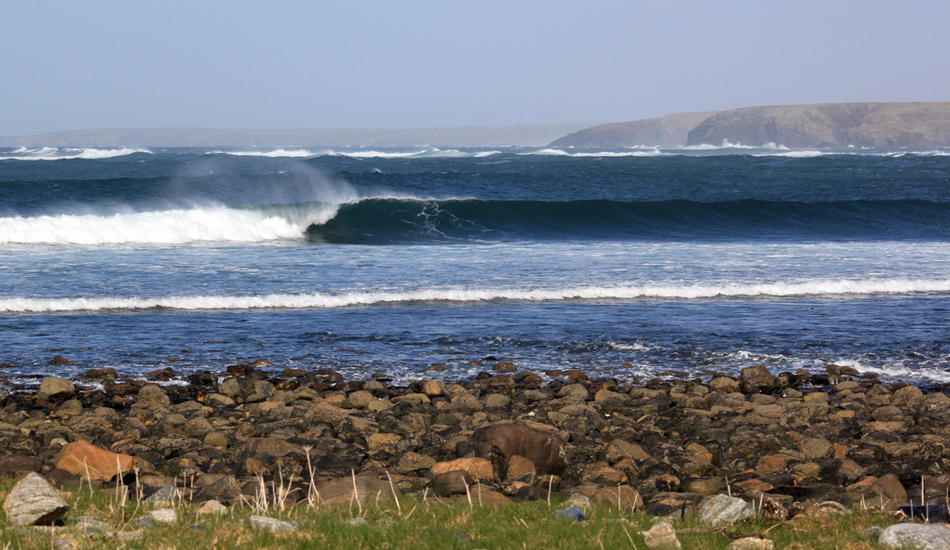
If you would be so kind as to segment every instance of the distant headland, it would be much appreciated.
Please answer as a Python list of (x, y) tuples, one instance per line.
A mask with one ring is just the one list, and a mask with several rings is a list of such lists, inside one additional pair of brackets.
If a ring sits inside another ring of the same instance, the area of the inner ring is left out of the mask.
[(652, 119), (601, 125), (575, 132), (553, 141), (550, 145), (556, 147), (622, 147), (643, 146), (656, 147), (696, 146), (706, 144), (721, 146), (724, 142), (752, 146), (771, 144), (793, 148), (880, 147), (950, 147), (950, 102), (924, 103), (850, 103), (749, 107), (710, 113), (683, 113)]

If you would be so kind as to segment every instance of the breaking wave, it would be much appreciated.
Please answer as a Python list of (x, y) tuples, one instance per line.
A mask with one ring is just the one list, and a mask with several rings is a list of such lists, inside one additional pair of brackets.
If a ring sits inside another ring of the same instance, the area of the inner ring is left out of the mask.
[(581, 287), (521, 290), (517, 289), (429, 289), (400, 292), (384, 292), (368, 291), (334, 294), (323, 293), (301, 294), (273, 294), (258, 296), (180, 296), (156, 298), (126, 297), (65, 298), (0, 298), (0, 313), (44, 313), (113, 310), (142, 310), (161, 309), (184, 310), (228, 310), (336, 308), (420, 302), (440, 302), (471, 303), (501, 300), (531, 302), (579, 300), (692, 299), (783, 297), (847, 296), (950, 292), (950, 280), (879, 279), (875, 280), (821, 280), (789, 283), (747, 284), (637, 285), (609, 287)]
[(887, 240), (920, 239), (931, 241), (950, 241), (950, 203), (913, 200), (875, 201), (791, 202), (744, 200), (706, 203), (686, 200), (625, 202), (603, 200), (547, 201), (454, 199), (424, 199), (408, 197), (341, 198), (331, 202), (310, 202), (238, 208), (210, 206), (116, 213), (67, 213), (27, 217), (0, 217), (0, 243), (93, 245), (134, 243), (173, 244), (207, 241), (234, 242), (260, 242), (281, 239), (307, 239), (316, 243), (385, 245), (398, 244), (563, 239), (570, 240), (747, 240), (804, 239), (808, 240), (873, 239)]
[(152, 154), (152, 151), (146, 149), (130, 148), (108, 149), (84, 148), (65, 148), (47, 147), (30, 149), (22, 147), (7, 153), (0, 153), (0, 160), (71, 160), (75, 159), (96, 160), (126, 156), (134, 154)]

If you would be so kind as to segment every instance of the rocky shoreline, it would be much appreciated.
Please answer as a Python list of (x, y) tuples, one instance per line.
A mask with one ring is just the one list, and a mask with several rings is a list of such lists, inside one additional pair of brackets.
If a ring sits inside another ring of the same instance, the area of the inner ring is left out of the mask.
[[(772, 373), (763, 365), (744, 368), (740, 376), (716, 375), (703, 379), (653, 380), (639, 386), (621, 386), (614, 380), (591, 380), (582, 371), (550, 372), (551, 382), (502, 361), (466, 382), (416, 381), (405, 387), (390, 387), (382, 374), (359, 382), (328, 370), (269, 372), (266, 362), (229, 367), (222, 377), (208, 372), (187, 377), (185, 385), (158, 385), (176, 375), (168, 369), (151, 373), (152, 382), (122, 379), (113, 369), (89, 371), (78, 382), (48, 376), (37, 391), (8, 394), (0, 398), (0, 473), (18, 477), (38, 471), (60, 489), (89, 482), (132, 499), (146, 499), (171, 485), (179, 497), (197, 502), (212, 500), (235, 506), (253, 502), (263, 485), (281, 488), (284, 502), (352, 503), (355, 490), (361, 499), (385, 499), (414, 492), (425, 498), (470, 498), (474, 487), (482, 504), (553, 498), (582, 500), (676, 517), (697, 512), (705, 497), (721, 494), (742, 498), (783, 519), (811, 504), (828, 501), (891, 510), (911, 502), (945, 506), (950, 499), (950, 396), (904, 384), (886, 385), (846, 367), (829, 365), (826, 373)], [(95, 380), (103, 389), (82, 387)]]

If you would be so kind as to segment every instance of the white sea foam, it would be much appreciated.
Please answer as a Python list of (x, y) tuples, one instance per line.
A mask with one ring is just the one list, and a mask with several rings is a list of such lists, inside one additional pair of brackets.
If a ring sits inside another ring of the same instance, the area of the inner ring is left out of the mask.
[(450, 149), (444, 150), (436, 148), (427, 148), (414, 151), (403, 152), (391, 151), (365, 150), (343, 150), (326, 152), (325, 154), (331, 156), (341, 156), (360, 159), (397, 159), (420, 158), (483, 158), (501, 153), (495, 150), (466, 152), (455, 149)]
[(766, 149), (786, 151), (790, 149), (783, 145), (778, 145), (773, 142), (769, 142), (762, 145), (752, 146), (739, 143), (733, 143), (726, 139), (724, 139), (720, 145), (706, 144), (702, 144), (690, 146), (685, 146), (680, 149), (687, 150), (704, 151), (717, 150), (740, 149), (746, 150), (751, 149)]
[(936, 383), (950, 383), (950, 372), (946, 371), (945, 367), (937, 368), (911, 368), (899, 363), (891, 363), (878, 366), (868, 365), (856, 360), (837, 360), (832, 362), (838, 365), (849, 366), (864, 374), (876, 374), (885, 379), (926, 380)]
[(277, 149), (269, 151), (212, 151), (207, 154), (224, 154), (234, 156), (266, 157), (273, 158), (305, 158), (315, 156), (315, 153), (305, 149), (292, 149), (288, 150), (282, 149)]
[(296, 309), (313, 308), (335, 308), (356, 306), (434, 301), (464, 303), (506, 300), (533, 302), (546, 301), (628, 299), (704, 299), (724, 297), (806, 297), (840, 295), (902, 294), (928, 292), (950, 292), (950, 280), (840, 280), (791, 283), (716, 285), (653, 285), (610, 287), (578, 287), (559, 289), (520, 290), (516, 289), (431, 289), (400, 292), (383, 292), (369, 291), (335, 294), (323, 293), (301, 294), (274, 294), (255, 296), (179, 296), (155, 298), (126, 297), (70, 298), (9, 298), (0, 300), (0, 312), (54, 312), (116, 310), (133, 310), (159, 308), (183, 310), (236, 310), (286, 308)]
[(27, 217), (0, 218), (0, 244), (77, 244), (88, 245), (133, 243), (156, 244), (177, 244), (205, 241), (236, 242), (258, 242), (301, 237), (309, 223), (324, 223), (334, 216), (339, 207), (329, 204), (300, 209), (291, 209), (286, 212), (270, 213), (254, 210), (236, 209), (220, 206), (104, 215), (90, 214), (69, 214)]
[(84, 148), (63, 148), (47, 147), (32, 149), (22, 147), (0, 157), (0, 160), (63, 160), (80, 159), (93, 160), (111, 158), (139, 153), (152, 154), (151, 150), (132, 148), (108, 149)]
[(628, 151), (621, 151), (617, 152), (613, 151), (572, 153), (559, 149), (548, 148), (518, 154), (522, 156), (562, 156), (578, 158), (602, 158), (625, 157), (648, 157), (669, 155), (657, 149), (644, 149)]

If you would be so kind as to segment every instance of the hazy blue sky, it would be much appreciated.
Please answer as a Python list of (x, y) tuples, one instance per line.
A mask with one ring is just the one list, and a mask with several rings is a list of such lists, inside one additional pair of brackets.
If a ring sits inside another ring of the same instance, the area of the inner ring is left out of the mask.
[(5, 0), (0, 7), (0, 136), (86, 128), (188, 126), (231, 128), (401, 128), (558, 122), (612, 122), (683, 112), (768, 104), (862, 101), (950, 101), (950, 2), (922, 0), (896, 1), (608, 1), (330, 2), (308, 1), (98, 1), (93, 2)]

